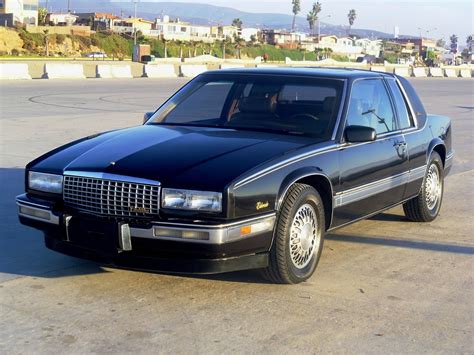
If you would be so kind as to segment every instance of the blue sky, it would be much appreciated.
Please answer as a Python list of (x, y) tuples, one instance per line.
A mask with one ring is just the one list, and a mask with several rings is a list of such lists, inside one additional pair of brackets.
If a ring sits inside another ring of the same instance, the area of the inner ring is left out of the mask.
[[(352, 1), (342, 0), (320, 0), (324, 9), (320, 16), (332, 15), (322, 21), (338, 25), (347, 23), (347, 12), (352, 8), (356, 9), (358, 17), (353, 27), (368, 28), (393, 33), (393, 27), (398, 25), (401, 34), (419, 35), (418, 27), (431, 31), (428, 37), (447, 38), (454, 33), (460, 37), (460, 44), (464, 44), (466, 37), (474, 32), (474, 9), (472, 0), (375, 0), (371, 1), (363, 0)], [(248, 12), (268, 12), (291, 13), (291, 0), (166, 0), (193, 3), (208, 3), (214, 5), (231, 7)], [(306, 14), (314, 1), (310, 0), (301, 0), (302, 6), (302, 14)], [(152, 0), (140, 0), (144, 1), (160, 1)]]

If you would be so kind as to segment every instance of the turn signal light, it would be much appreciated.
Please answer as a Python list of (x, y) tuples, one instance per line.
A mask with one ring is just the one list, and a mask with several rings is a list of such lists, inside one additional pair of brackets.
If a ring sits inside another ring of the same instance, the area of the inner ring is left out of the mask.
[(240, 232), (241, 236), (247, 235), (251, 233), (252, 231), (252, 227), (250, 226), (243, 226), (242, 228), (241, 226)]

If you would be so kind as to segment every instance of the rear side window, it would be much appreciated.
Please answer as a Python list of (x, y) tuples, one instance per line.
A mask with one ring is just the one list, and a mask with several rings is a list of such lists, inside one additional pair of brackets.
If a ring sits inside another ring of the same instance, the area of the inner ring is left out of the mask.
[(378, 135), (393, 131), (397, 129), (395, 117), (389, 95), (382, 80), (378, 79), (357, 80), (352, 86), (351, 96), (347, 116), (347, 126), (353, 125), (373, 127)]
[(399, 88), (398, 85), (394, 79), (387, 79), (388, 84), (393, 95), (394, 101), (398, 116), (399, 121), (400, 129), (404, 129), (408, 128), (413, 127), (413, 119), (408, 108), (408, 105)]

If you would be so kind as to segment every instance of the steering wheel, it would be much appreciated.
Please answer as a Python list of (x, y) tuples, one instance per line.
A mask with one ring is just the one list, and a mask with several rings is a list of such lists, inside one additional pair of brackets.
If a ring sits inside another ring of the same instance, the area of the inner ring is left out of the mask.
[(317, 121), (321, 120), (317, 117), (311, 114), (307, 113), (299, 113), (294, 115), (289, 119), (304, 118), (308, 118), (312, 119), (316, 121)]

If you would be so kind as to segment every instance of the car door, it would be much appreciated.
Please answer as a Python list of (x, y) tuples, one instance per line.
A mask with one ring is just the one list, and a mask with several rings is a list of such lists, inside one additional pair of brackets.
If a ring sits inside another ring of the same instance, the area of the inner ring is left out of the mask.
[(352, 125), (373, 127), (378, 135), (375, 141), (359, 143), (351, 143), (343, 142), (339, 151), (340, 179), (335, 200), (334, 221), (336, 225), (342, 225), (384, 209), (402, 200), (409, 173), (408, 158), (405, 139), (398, 125), (395, 109), (386, 84), (383, 79), (358, 79), (353, 82), (346, 115), (345, 127)]

